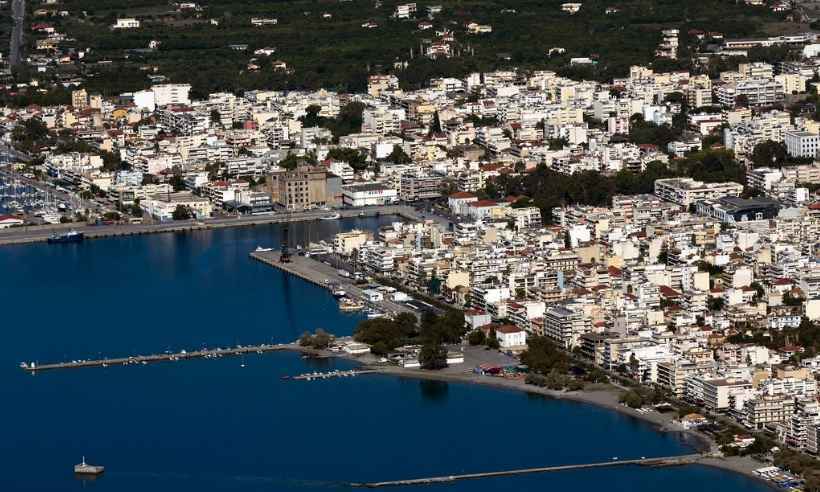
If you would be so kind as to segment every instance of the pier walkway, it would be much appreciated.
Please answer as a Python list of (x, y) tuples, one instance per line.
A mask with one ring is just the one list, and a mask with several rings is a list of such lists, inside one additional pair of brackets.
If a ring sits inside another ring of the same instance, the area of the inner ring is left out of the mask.
[(552, 466), (509, 470), (504, 471), (464, 474), (403, 480), (363, 483), (351, 483), (351, 487), (368, 488), (380, 488), (385, 487), (430, 485), (465, 480), (511, 476), (538, 473), (555, 472), (631, 465), (652, 466), (674, 466), (694, 463), (701, 459), (703, 455), (693, 454), (678, 456), (634, 459), (630, 460), (619, 460), (615, 459), (605, 462), (581, 464)]
[(293, 349), (295, 345), (283, 344), (276, 345), (270, 344), (239, 346), (227, 348), (205, 349), (190, 351), (144, 355), (138, 355), (126, 357), (82, 360), (45, 364), (40, 364), (23, 362), (19, 366), (24, 370), (31, 373), (49, 370), (82, 368), (91, 367), (104, 367), (118, 365), (145, 364), (161, 362), (205, 358), (217, 358), (227, 356), (235, 356), (254, 353), (259, 354), (284, 350)]

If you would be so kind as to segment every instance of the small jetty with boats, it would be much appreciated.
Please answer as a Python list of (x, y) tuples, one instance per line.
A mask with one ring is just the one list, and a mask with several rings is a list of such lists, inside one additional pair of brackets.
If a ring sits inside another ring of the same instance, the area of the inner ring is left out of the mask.
[(379, 371), (373, 370), (352, 369), (354, 370), (335, 370), (327, 372), (316, 372), (306, 373), (291, 377), (287, 376), (283, 376), (282, 379), (289, 380), (305, 381), (322, 380), (335, 378), (354, 377), (359, 375), (376, 373)]

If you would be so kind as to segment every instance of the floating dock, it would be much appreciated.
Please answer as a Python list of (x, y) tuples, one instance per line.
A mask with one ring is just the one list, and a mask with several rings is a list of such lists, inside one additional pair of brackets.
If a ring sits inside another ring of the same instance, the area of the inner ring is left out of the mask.
[(405, 486), (430, 485), (465, 480), (511, 476), (528, 474), (553, 472), (632, 465), (651, 466), (674, 466), (695, 463), (703, 456), (698, 454), (667, 457), (646, 458), (627, 460), (614, 459), (604, 462), (581, 464), (541, 467), (490, 472), (431, 477), (414, 479), (364, 483), (351, 483), (351, 487), (366, 488), (375, 488)]
[(65, 362), (41, 364), (23, 362), (19, 366), (24, 370), (31, 373), (50, 370), (96, 367), (105, 367), (119, 365), (145, 364), (172, 361), (206, 358), (217, 358), (227, 356), (233, 356), (256, 353), (260, 354), (277, 351), (293, 349), (294, 345), (282, 344), (276, 345), (272, 344), (248, 345), (240, 345), (228, 348), (205, 349), (190, 351), (144, 355), (139, 355), (117, 358), (109, 358), (82, 360), (76, 360)]

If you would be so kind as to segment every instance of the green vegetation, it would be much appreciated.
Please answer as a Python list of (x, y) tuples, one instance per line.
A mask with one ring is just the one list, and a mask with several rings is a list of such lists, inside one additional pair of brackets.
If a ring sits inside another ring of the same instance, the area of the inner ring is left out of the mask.
[[(432, 61), (419, 55), (420, 45), (434, 38), (433, 31), (419, 31), (418, 20), (397, 20), (390, 18), (399, 0), (386, 0), (375, 5), (369, 0), (317, 3), (311, 0), (264, 2), (257, 0), (212, 0), (203, 5), (203, 12), (171, 12), (165, 0), (138, 0), (125, 3), (108, 0), (65, 0), (64, 7), (77, 16), (48, 18), (79, 47), (91, 47), (85, 70), (90, 90), (108, 94), (137, 89), (146, 85), (146, 74), (140, 67), (155, 66), (172, 81), (192, 83), (195, 97), (222, 90), (315, 88), (324, 87), (348, 91), (362, 91), (368, 74), (395, 70), (394, 62), (408, 63), (399, 75), (405, 87), (418, 87), (433, 77), (454, 76), (497, 68), (550, 69), (569, 76), (581, 76), (604, 80), (625, 75), (630, 64), (651, 62), (659, 69), (686, 68), (687, 46), (698, 43), (687, 35), (689, 28), (721, 32), (732, 38), (765, 34), (766, 22), (777, 20), (786, 14), (773, 14), (769, 9), (719, 0), (703, 0), (683, 3), (666, 0), (625, 0), (617, 3), (620, 12), (608, 15), (605, 10), (612, 2), (590, 0), (575, 16), (560, 12), (560, 1), (533, 2), (522, 0), (467, 0), (444, 4), (444, 11), (433, 20), (434, 28), (454, 31), (453, 58)], [(671, 27), (681, 29), (681, 61), (655, 60), (654, 53), (662, 29)], [(142, 22), (141, 29), (117, 31), (109, 29), (116, 17), (137, 16)], [(493, 33), (477, 36), (466, 34), (464, 26), (469, 20), (492, 25)], [(594, 57), (598, 64), (592, 67), (569, 67), (570, 57)], [(276, 17), (279, 24), (266, 27), (251, 27), (250, 17)], [(254, 49), (274, 46), (277, 51), (271, 56), (254, 56)], [(548, 57), (546, 52), (555, 46), (567, 49), (564, 55)], [(161, 43), (157, 50), (145, 50), (152, 39)], [(274, 68), (276, 60), (286, 61), (287, 70)], [(231, 49), (228, 45), (248, 44), (248, 50)], [(370, 20), (379, 26), (368, 30), (361, 25)], [(419, 4), (419, 19), (424, 17), (425, 2)], [(30, 80), (29, 74), (21, 73), (18, 80)], [(252, 57), (258, 70), (248, 68)], [(60, 70), (77, 70), (69, 65)], [(113, 63), (96, 65), (99, 60)], [(5, 21), (0, 27), (6, 33)]]
[(310, 347), (316, 349), (324, 349), (328, 347), (333, 340), (333, 337), (323, 329), (318, 328), (312, 336), (309, 332), (303, 333), (299, 340), (299, 346)]
[(549, 374), (554, 372), (562, 374), (566, 373), (569, 368), (569, 359), (567, 353), (562, 350), (558, 347), (548, 338), (541, 336), (532, 336), (527, 339), (528, 348), (521, 355), (521, 362), (527, 366), (531, 372), (544, 375)]
[(724, 150), (707, 150), (690, 154), (685, 158), (674, 161), (669, 167), (660, 162), (649, 163), (643, 173), (634, 173), (624, 170), (610, 176), (593, 171), (586, 171), (569, 176), (553, 171), (541, 164), (533, 172), (523, 175), (504, 174), (488, 183), (484, 191), (485, 195), (499, 199), (510, 195), (530, 197), (533, 203), (541, 209), (542, 215), (547, 221), (551, 221), (551, 211), (552, 207), (576, 204), (601, 205), (609, 205), (614, 194), (626, 194), (653, 193), (655, 179), (685, 176), (708, 182), (728, 181), (745, 182), (745, 169), (735, 160), (732, 152)]
[(371, 352), (378, 355), (385, 355), (400, 346), (406, 345), (419, 336), (418, 321), (415, 315), (408, 313), (401, 313), (394, 319), (380, 318), (364, 320), (359, 323), (354, 332), (354, 340), (371, 345)]
[(192, 217), (192, 213), (188, 207), (182, 205), (178, 205), (173, 212), (172, 215), (173, 220), (187, 220)]
[(423, 315), (420, 324), (414, 315), (409, 313), (401, 313), (393, 320), (385, 318), (361, 321), (354, 332), (354, 340), (371, 345), (371, 352), (378, 355), (386, 355), (402, 345), (422, 345), (419, 357), (422, 368), (429, 369), (440, 369), (446, 366), (447, 351), (445, 345), (459, 343), (466, 332), (463, 312), (452, 310), (440, 316), (427, 312)]
[(335, 118), (328, 118), (320, 116), (321, 107), (313, 105), (306, 109), (307, 114), (299, 119), (305, 128), (314, 127), (321, 127), (330, 130), (336, 142), (338, 142), (338, 137), (360, 132), (362, 123), (362, 113), (364, 109), (364, 104), (360, 102), (350, 102), (340, 108), (339, 115)]
[(482, 330), (472, 330), (468, 335), (468, 343), (473, 346), (483, 345), (486, 341), (486, 337)]

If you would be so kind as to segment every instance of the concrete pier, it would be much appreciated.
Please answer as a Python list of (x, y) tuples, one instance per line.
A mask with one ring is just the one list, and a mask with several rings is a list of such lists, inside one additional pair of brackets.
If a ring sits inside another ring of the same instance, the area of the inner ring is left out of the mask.
[(50, 370), (96, 367), (103, 367), (119, 365), (143, 364), (204, 358), (217, 358), (227, 356), (235, 356), (256, 353), (260, 354), (283, 350), (294, 349), (294, 345), (280, 344), (282, 345), (262, 344), (261, 345), (239, 346), (227, 348), (206, 349), (168, 353), (129, 356), (129, 357), (76, 360), (65, 362), (42, 364), (28, 363), (24, 362), (20, 364), (21, 368), (29, 373), (33, 373)]
[(491, 472), (452, 475), (403, 480), (363, 483), (350, 483), (352, 487), (367, 488), (378, 488), (387, 487), (429, 485), (445, 483), (463, 480), (511, 476), (538, 473), (554, 472), (633, 465), (650, 466), (674, 466), (695, 463), (703, 456), (696, 454), (679, 456), (634, 459), (628, 460), (619, 460), (615, 459), (604, 462), (519, 469)]
[(250, 252), (250, 257), (282, 271), (288, 274), (293, 275), (305, 281), (321, 287), (329, 289), (331, 285), (341, 286), (346, 292), (348, 297), (359, 299), (385, 313), (398, 313), (407, 312), (417, 314), (419, 313), (406, 305), (388, 300), (370, 303), (365, 301), (362, 289), (353, 283), (352, 279), (340, 276), (337, 269), (309, 257), (293, 255), (289, 263), (283, 263), (279, 261), (279, 251), (257, 252)]

